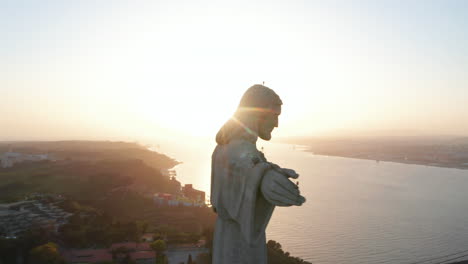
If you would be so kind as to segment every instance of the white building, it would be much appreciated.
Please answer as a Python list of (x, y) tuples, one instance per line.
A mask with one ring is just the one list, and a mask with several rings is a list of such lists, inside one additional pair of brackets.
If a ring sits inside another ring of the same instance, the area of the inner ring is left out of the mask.
[(50, 158), (48, 154), (25, 154), (14, 152), (6, 152), (0, 157), (1, 163), (1, 167), (4, 168), (8, 168), (13, 166), (18, 163), (20, 163), (26, 161), (35, 161), (50, 160)]
[(54, 205), (50, 204), (44, 204), (38, 201), (24, 201), (7, 204), (0, 204), (0, 235), (9, 238), (14, 238), (30, 228), (34, 225), (46, 228), (50, 228), (57, 232), (59, 227), (68, 222), (68, 218), (73, 214), (68, 213)]

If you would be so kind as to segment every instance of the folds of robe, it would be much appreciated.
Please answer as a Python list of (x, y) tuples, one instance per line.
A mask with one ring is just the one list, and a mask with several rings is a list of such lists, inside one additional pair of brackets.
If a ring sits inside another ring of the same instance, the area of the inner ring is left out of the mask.
[(212, 181), (211, 202), (218, 215), (215, 230), (213, 245), (213, 264), (267, 264), (267, 258), (265, 230), (275, 207), (265, 200), (261, 194), (260, 187), (263, 175), (271, 166), (265, 159), (262, 153), (256, 149), (255, 143), (242, 139), (238, 139), (224, 145), (218, 145), (212, 156)]

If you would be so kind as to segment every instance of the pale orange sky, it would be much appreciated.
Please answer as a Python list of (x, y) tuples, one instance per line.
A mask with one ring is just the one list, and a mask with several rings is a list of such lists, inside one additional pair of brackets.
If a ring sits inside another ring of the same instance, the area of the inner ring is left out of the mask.
[(460, 1), (413, 1), (403, 4), (387, 1), (332, 2), (270, 1), (200, 1), (127, 1), (70, 2), (52, 1), (13, 1), (4, 5), (0, 12), (0, 90), (0, 140), (59, 139), (149, 139), (161, 137), (193, 136), (212, 137), (233, 112), (242, 94), (249, 86), (263, 81), (280, 95), (284, 103), (280, 126), (273, 136), (322, 135), (350, 131), (408, 131), (412, 133), (468, 135), (468, 79), (468, 38), (466, 21), (467, 5)]

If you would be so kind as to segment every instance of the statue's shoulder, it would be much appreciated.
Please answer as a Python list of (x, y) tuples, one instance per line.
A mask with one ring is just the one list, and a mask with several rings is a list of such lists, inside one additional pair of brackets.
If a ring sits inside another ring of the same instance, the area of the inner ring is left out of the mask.
[(260, 153), (257, 149), (255, 144), (249, 141), (240, 139), (241, 140), (234, 140), (226, 145), (226, 150), (227, 156), (232, 166), (241, 167), (252, 167), (261, 161)]

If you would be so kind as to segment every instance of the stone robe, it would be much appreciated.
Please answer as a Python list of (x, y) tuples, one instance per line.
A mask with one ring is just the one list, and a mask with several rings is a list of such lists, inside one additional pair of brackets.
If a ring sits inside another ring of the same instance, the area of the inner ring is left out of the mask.
[(213, 245), (213, 264), (267, 264), (267, 256), (265, 230), (275, 207), (265, 199), (259, 189), (264, 175), (271, 166), (264, 157), (263, 153), (258, 151), (255, 144), (255, 140), (235, 139), (226, 144), (217, 146), (212, 156), (212, 173), (211, 202), (218, 215), (215, 229)]

